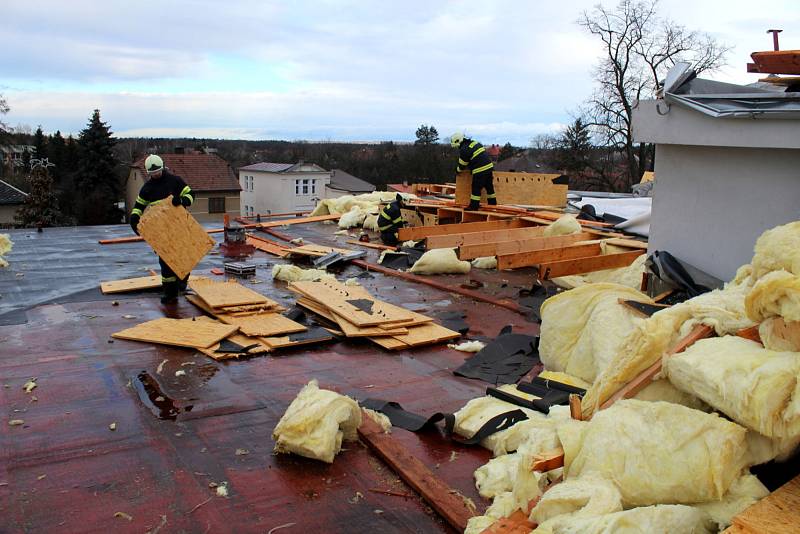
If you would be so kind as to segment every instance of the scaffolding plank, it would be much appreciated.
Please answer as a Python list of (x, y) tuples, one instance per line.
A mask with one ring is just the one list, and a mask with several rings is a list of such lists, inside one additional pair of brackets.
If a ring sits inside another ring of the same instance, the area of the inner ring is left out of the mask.
[(512, 269), (536, 265), (547, 262), (553, 262), (601, 255), (601, 245), (596, 244), (579, 244), (531, 251), (500, 255), (499, 246), (497, 256), (498, 263), (497, 267), (499, 270)]
[(563, 276), (579, 274), (629, 266), (638, 256), (646, 252), (643, 250), (633, 250), (633, 251), (615, 254), (572, 259), (560, 261), (541, 263), (539, 269), (541, 279), (545, 280)]
[(358, 429), (359, 435), (375, 454), (388, 464), (391, 469), (416, 492), (457, 531), (463, 532), (469, 519), (476, 514), (468, 508), (465, 502), (458, 493), (440, 479), (411, 452), (389, 434), (384, 433), (383, 429), (365, 413)]
[(207, 348), (232, 334), (238, 330), (237, 326), (223, 324), (215, 321), (205, 321), (189, 319), (181, 319), (161, 318), (140, 324), (113, 334), (113, 338), (195, 348)]
[(139, 233), (158, 255), (175, 273), (178, 278), (182, 279), (189, 275), (191, 271), (197, 264), (214, 246), (215, 242), (202, 227), (183, 206), (172, 206), (171, 196), (147, 208), (141, 218), (138, 228)]

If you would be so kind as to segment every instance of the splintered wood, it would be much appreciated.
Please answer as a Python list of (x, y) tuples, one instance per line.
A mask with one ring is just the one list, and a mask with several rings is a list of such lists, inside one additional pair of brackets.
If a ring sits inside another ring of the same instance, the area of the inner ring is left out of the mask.
[(139, 233), (158, 255), (175, 273), (178, 278), (182, 279), (186, 277), (197, 264), (213, 247), (215, 242), (183, 206), (173, 206), (171, 202), (171, 196), (158, 203), (150, 206), (145, 211), (138, 226)]
[(458, 338), (460, 334), (432, 322), (432, 318), (405, 309), (374, 298), (361, 286), (345, 286), (335, 281), (326, 280), (318, 282), (295, 282), (290, 284), (289, 288), (300, 295), (297, 304), (338, 325), (342, 333), (347, 337), (366, 337), (387, 350), (398, 350)]
[(179, 319), (162, 318), (146, 322), (113, 334), (114, 338), (196, 348), (207, 348), (237, 331), (238, 327), (221, 323), (187, 319)]

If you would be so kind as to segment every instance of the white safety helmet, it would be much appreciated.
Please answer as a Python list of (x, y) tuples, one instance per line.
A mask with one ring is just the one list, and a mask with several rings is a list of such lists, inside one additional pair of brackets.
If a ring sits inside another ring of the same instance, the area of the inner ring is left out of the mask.
[(148, 175), (150, 174), (161, 171), (163, 170), (164, 164), (162, 158), (155, 154), (151, 154), (146, 158), (145, 163), (145, 169)]
[(453, 134), (452, 134), (450, 138), (450, 143), (452, 148), (458, 148), (463, 140), (464, 140), (465, 136), (463, 132), (457, 132)]

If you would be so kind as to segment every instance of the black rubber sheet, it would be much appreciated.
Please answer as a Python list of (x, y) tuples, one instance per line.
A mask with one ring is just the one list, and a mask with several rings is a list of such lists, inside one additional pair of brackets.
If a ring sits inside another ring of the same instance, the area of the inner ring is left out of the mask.
[(470, 358), (453, 373), (458, 376), (482, 380), (495, 385), (516, 383), (539, 362), (538, 349), (538, 337), (513, 333), (510, 326), (506, 326), (500, 333), (497, 338), (491, 341), (480, 351)]

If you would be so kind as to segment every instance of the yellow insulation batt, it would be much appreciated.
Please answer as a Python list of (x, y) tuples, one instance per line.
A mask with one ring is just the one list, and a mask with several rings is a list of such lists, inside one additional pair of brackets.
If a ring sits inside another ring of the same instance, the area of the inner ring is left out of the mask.
[(516, 509), (511, 492), (506, 492), (497, 496), (490, 507), (485, 511), (484, 515), (470, 518), (463, 534), (479, 534), (499, 519), (511, 515)]
[(497, 269), (497, 258), (494, 256), (490, 256), (488, 257), (482, 257), (476, 258), (471, 261), (471, 266), (478, 269)]
[(720, 532), (731, 525), (733, 517), (742, 512), (748, 507), (769, 494), (769, 490), (752, 474), (746, 474), (733, 482), (728, 493), (724, 496), (722, 500), (696, 504), (694, 506), (707, 514), (717, 525)]
[(288, 264), (277, 264), (273, 266), (272, 273), (273, 279), (289, 282), (302, 281), (318, 281), (322, 279), (335, 279), (335, 277), (323, 270), (313, 269), (303, 269), (297, 266)]
[(510, 492), (513, 488), (513, 483), (516, 478), (520, 457), (518, 453), (502, 455), (492, 459), (487, 463), (477, 469), (474, 473), (475, 483), (480, 495), (486, 498), (492, 498), (504, 492)]
[(466, 261), (459, 261), (454, 249), (433, 249), (424, 253), (414, 264), (410, 270), (411, 273), (424, 275), (443, 274), (467, 274), (470, 270), (470, 262)]
[(459, 344), (448, 344), (448, 348), (450, 348), (459, 351), (471, 353), (477, 353), (485, 347), (485, 344), (480, 341), (475, 340), (471, 341), (465, 341)]
[(551, 533), (556, 525), (568, 519), (579, 517), (594, 517), (623, 510), (620, 492), (613, 483), (598, 476), (590, 474), (584, 477), (566, 480), (554, 486), (544, 493), (530, 514), (529, 519), (539, 525), (535, 532), (539, 534), (546, 534)]
[[(345, 195), (337, 198), (321, 200), (317, 205), (311, 214), (311, 216), (334, 214), (344, 214), (356, 207), (365, 212), (378, 212), (381, 202), (390, 202), (395, 200), (397, 193), (393, 192), (375, 192), (371, 193), (358, 195)], [(412, 194), (401, 194), (405, 200), (417, 197)]]
[(577, 221), (576, 216), (572, 215), (564, 215), (548, 226), (543, 233), (544, 236), (555, 236), (573, 234), (581, 232), (581, 226)]
[(748, 278), (739, 283), (730, 282), (722, 289), (712, 291), (660, 311), (636, 325), (632, 331), (619, 346), (619, 351), (602, 372), (584, 397), (582, 404), (584, 418), (590, 416), (607, 399), (640, 373), (658, 360), (696, 325), (703, 324), (713, 327), (718, 335), (732, 333), (755, 324), (746, 316), (744, 304), (745, 297), (750, 288)]
[(647, 258), (647, 254), (642, 254), (635, 259), (629, 266), (620, 268), (597, 271), (580, 275), (573, 275), (555, 278), (551, 280), (561, 287), (568, 289), (591, 283), (615, 283), (638, 290), (641, 288), (642, 276), (646, 269), (645, 264)]
[(361, 226), (368, 214), (368, 211), (362, 209), (357, 206), (353, 206), (350, 210), (340, 216), (338, 223), (339, 228), (347, 229)]
[(755, 322), (760, 322), (769, 317), (778, 316), (790, 321), (800, 321), (800, 277), (783, 270), (777, 270), (769, 273), (755, 283), (745, 300), (746, 312), (749, 318)]
[[(578, 517), (568, 518), (552, 527), (552, 534), (709, 534), (716, 531), (706, 513), (690, 506), (680, 505), (657, 505), (655, 506), (642, 507), (593, 517)], [(538, 529), (532, 532), (538, 533)]]
[(759, 336), (765, 348), (777, 351), (785, 351), (800, 352), (800, 321), (786, 321), (781, 317), (775, 316), (764, 320), (759, 326)]
[(289, 406), (273, 431), (274, 449), (276, 453), (294, 453), (305, 457), (332, 463), (335, 456), (341, 449), (342, 441), (354, 441), (358, 439), (357, 429), (361, 422), (361, 411), (355, 400), (331, 391), (319, 389), (317, 380), (311, 380), (299, 393)]
[(675, 386), (698, 397), (737, 422), (770, 438), (790, 438), (800, 435), (800, 352), (777, 352), (764, 349), (759, 343), (735, 336), (699, 340), (685, 351), (664, 360), (664, 369), (667, 377)]
[(7, 260), (3, 257), (11, 251), (13, 243), (10, 239), (10, 234), (0, 234), (0, 268), (6, 267), (9, 265)]
[(643, 506), (662, 503), (690, 503), (720, 500), (744, 469), (746, 458), (746, 429), (721, 417), (670, 403), (623, 400), (602, 411), (597, 412), (589, 422), (570, 421), (560, 426), (558, 432), (565, 454), (565, 478), (569, 479), (595, 473), (615, 483), (621, 493), (624, 507)]
[(587, 285), (561, 293), (545, 300), (540, 309), (542, 319), (539, 346), (539, 356), (546, 369), (568, 373), (590, 383), (594, 381), (616, 355), (625, 339), (636, 326), (645, 320), (641, 314), (619, 303), (620, 299), (649, 303), (654, 302), (639, 291), (621, 285), (604, 283)]
[(752, 261), (752, 272), (751, 276), (753, 283), (772, 271), (784, 270), (796, 275), (800, 275), (800, 221), (795, 221), (766, 231), (759, 237), (754, 248), (754, 255)]

